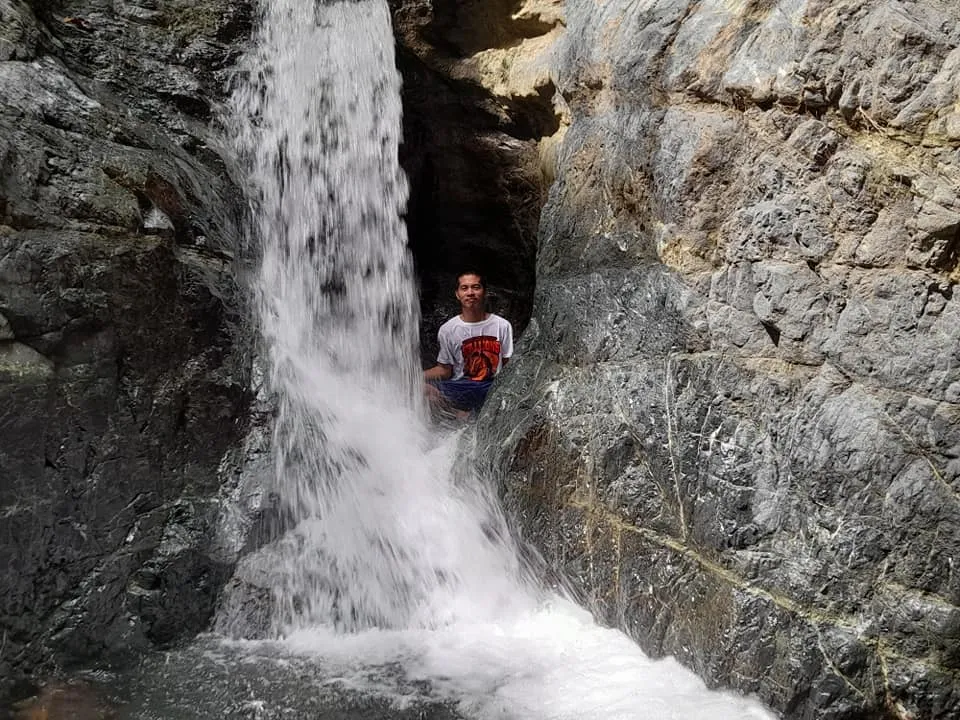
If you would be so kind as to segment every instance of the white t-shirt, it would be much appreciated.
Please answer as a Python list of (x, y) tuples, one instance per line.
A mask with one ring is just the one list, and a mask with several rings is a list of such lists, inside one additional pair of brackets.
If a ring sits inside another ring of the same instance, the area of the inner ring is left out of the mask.
[(442, 325), (438, 332), (439, 346), (438, 363), (453, 366), (452, 380), (457, 380), (465, 377), (474, 380), (491, 380), (502, 368), (502, 359), (509, 359), (513, 353), (512, 325), (507, 320), (491, 312), (484, 320), (472, 323), (463, 321), (459, 315), (452, 318)]

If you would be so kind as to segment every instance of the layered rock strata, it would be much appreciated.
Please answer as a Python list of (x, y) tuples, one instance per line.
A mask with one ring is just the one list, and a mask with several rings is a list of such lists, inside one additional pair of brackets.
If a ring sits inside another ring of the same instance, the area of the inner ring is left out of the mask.
[(238, 317), (233, 255), (240, 205), (217, 154), (210, 148), (212, 106), (221, 92), (232, 53), (228, 46), (248, 25), (246, 6), (229, 3), (74, 0), (35, 2), (5, 0), (0, 3), (0, 477), (0, 695), (24, 672), (132, 647), (169, 643), (204, 628), (233, 559), (213, 546), (222, 459), (242, 431), (248, 391), (246, 334)]
[(482, 453), (504, 477), (502, 490), (524, 533), (607, 621), (624, 627), (652, 654), (674, 654), (714, 684), (756, 694), (788, 718), (950, 718), (960, 713), (960, 301), (954, 294), (960, 274), (960, 5), (932, 0), (702, 0), (566, 1), (563, 32), (550, 52), (550, 76), (569, 110), (570, 124), (557, 153), (556, 177), (540, 223), (535, 309), (518, 356), (480, 419)]

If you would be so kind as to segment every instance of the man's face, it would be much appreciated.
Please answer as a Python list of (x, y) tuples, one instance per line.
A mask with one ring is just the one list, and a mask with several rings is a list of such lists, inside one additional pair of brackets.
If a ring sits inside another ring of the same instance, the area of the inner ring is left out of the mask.
[(459, 278), (456, 292), (456, 296), (462, 307), (471, 309), (482, 308), (485, 295), (485, 291), (480, 277), (473, 274), (465, 274)]

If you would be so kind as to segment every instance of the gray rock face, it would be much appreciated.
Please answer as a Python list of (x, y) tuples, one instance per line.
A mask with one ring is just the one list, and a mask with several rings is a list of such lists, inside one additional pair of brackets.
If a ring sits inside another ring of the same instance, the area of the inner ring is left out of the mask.
[(151, 643), (164, 645), (204, 628), (235, 557), (214, 544), (221, 481), (234, 478), (224, 451), (237, 444), (248, 399), (247, 341), (238, 316), (233, 256), (240, 205), (211, 143), (210, 108), (223, 89), (229, 42), (245, 26), (245, 6), (227, 3), (62, 1), (49, 3), (0, 1), (0, 444), (0, 567), (5, 568), (0, 608), (0, 695), (19, 673)]
[(552, 55), (552, 76), (569, 109), (571, 123), (558, 152), (557, 176), (541, 219), (534, 318), (514, 362), (480, 418), (486, 453), (505, 478), (503, 491), (524, 533), (608, 621), (628, 629), (649, 652), (674, 654), (713, 683), (752, 692), (789, 718), (948, 718), (960, 715), (960, 583), (955, 568), (960, 548), (960, 303), (954, 293), (960, 274), (960, 138), (958, 132), (960, 5), (932, 1), (606, 2), (567, 0), (565, 30)]

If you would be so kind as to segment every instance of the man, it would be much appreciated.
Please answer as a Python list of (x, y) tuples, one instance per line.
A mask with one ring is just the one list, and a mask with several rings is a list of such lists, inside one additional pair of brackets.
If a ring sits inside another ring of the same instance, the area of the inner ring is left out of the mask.
[(455, 293), (462, 311), (441, 326), (438, 333), (439, 349), (437, 365), (423, 372), (427, 384), (427, 393), (432, 405), (449, 406), (461, 414), (475, 411), (482, 405), (495, 377), (513, 354), (512, 326), (506, 319), (485, 310), (485, 288), (482, 276), (473, 270), (459, 274)]

